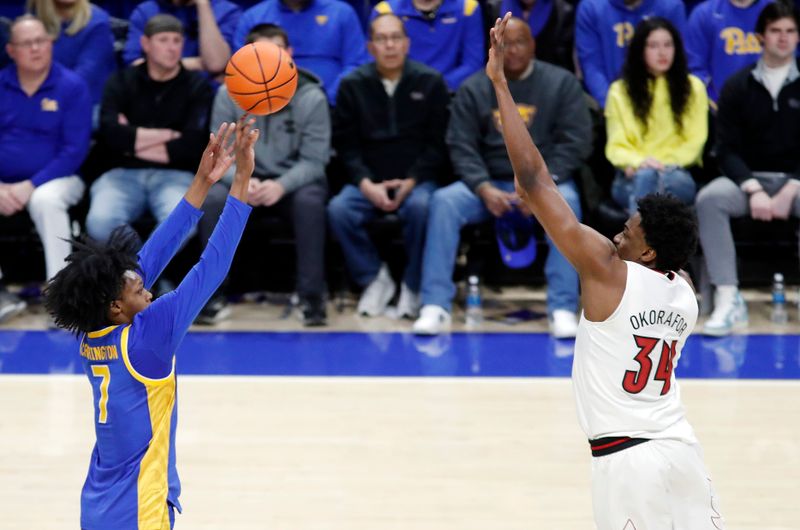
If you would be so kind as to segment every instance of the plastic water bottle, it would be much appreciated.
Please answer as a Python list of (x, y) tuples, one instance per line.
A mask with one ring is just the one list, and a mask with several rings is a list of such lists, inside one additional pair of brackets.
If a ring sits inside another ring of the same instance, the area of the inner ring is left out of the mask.
[(479, 282), (479, 278), (475, 275), (468, 276), (468, 288), (466, 300), (466, 316), (465, 323), (468, 328), (474, 328), (478, 326), (482, 323), (483, 319), (482, 302)]
[(772, 302), (771, 321), (775, 324), (786, 324), (788, 320), (788, 315), (786, 307), (786, 300), (784, 280), (783, 274), (779, 273), (775, 273), (773, 277)]

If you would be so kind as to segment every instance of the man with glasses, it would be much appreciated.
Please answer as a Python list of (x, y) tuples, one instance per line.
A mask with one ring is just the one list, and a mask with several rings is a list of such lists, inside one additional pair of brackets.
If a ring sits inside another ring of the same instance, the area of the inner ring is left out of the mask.
[[(44, 249), (47, 278), (51, 278), (64, 267), (66, 258), (70, 251), (70, 224), (68, 209), (80, 200), (84, 191), (84, 182), (75, 174), (87, 153), (90, 139), (92, 107), (88, 87), (80, 77), (53, 61), (52, 41), (41, 20), (26, 14), (12, 24), (6, 50), (13, 63), (0, 71), (0, 225), (16, 227), (16, 215), (26, 208), (35, 225)], [(9, 293), (0, 282), (0, 322), (9, 318), (25, 309), (25, 303)]]
[(379, 216), (395, 212), (402, 221), (407, 257), (397, 309), (399, 317), (415, 318), (418, 312), (422, 254), (427, 220), (428, 202), (439, 181), (450, 173), (444, 139), (448, 113), (449, 94), (444, 78), (433, 69), (407, 58), (410, 44), (403, 23), (396, 14), (379, 15), (371, 21), (368, 48), (375, 60), (356, 69), (341, 81), (334, 116), (334, 145), (343, 162), (349, 182), (327, 207), (332, 230), (342, 246), (349, 271), (355, 282), (365, 288), (358, 305), (358, 313), (374, 317), (383, 313), (396, 291), (396, 285), (368, 236), (364, 224)]

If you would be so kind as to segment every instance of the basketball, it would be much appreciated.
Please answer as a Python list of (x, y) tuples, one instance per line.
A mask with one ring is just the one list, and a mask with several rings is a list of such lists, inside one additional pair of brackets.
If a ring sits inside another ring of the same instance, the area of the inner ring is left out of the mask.
[(256, 115), (265, 115), (277, 112), (287, 105), (296, 91), (298, 74), (296, 65), (289, 55), (277, 45), (267, 40), (244, 45), (230, 59), (225, 70), (225, 84), (232, 100), (246, 112)]

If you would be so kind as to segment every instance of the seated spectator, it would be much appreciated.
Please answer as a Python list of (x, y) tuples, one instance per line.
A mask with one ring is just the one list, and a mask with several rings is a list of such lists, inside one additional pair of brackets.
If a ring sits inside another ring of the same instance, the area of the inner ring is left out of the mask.
[(368, 48), (375, 61), (362, 66), (344, 78), (340, 86), (334, 117), (334, 145), (346, 168), (349, 182), (327, 207), (332, 230), (342, 247), (349, 272), (357, 284), (365, 288), (356, 309), (360, 315), (375, 316), (382, 314), (395, 293), (396, 285), (365, 230), (365, 224), (381, 215), (395, 212), (402, 222), (407, 258), (397, 309), (400, 317), (416, 318), (418, 312), (421, 268), (429, 200), (439, 181), (448, 175), (449, 168), (444, 140), (447, 122), (448, 90), (442, 75), (418, 62), (408, 59), (409, 39), (400, 18), (393, 14), (381, 14), (371, 21)]
[(158, 13), (169, 14), (180, 20), (184, 28), (183, 65), (187, 70), (206, 72), (211, 77), (222, 73), (232, 53), (239, 49), (233, 45), (233, 35), (242, 12), (237, 4), (228, 0), (146, 0), (137, 6), (131, 14), (127, 39), (123, 54), (124, 64), (137, 64), (143, 59), (143, 51), (140, 42), (147, 22)]
[(244, 12), (237, 27), (234, 40), (236, 49), (244, 44), (246, 36), (253, 27), (262, 23), (272, 23), (278, 25), (284, 29), (293, 43), (294, 59), (299, 66), (308, 70), (321, 79), (330, 104), (334, 104), (339, 83), (342, 77), (366, 60), (365, 40), (358, 17), (352, 7), (346, 3), (338, 0), (265, 0)]
[[(299, 76), (297, 91), (287, 106), (277, 113), (265, 116), (257, 116), (254, 127), (260, 129), (260, 136), (255, 148), (256, 169), (250, 181), (249, 202), (254, 208), (252, 217), (278, 216), (291, 221), (295, 237), (297, 289), (305, 326), (326, 325), (324, 251), (326, 234), (325, 213), (327, 190), (325, 167), (330, 155), (331, 131), (329, 108), (318, 78), (298, 67)], [(205, 214), (199, 225), (199, 235), (204, 242), (208, 240), (223, 209), (235, 166), (227, 174), (226, 185), (221, 184), (213, 187), (203, 207)], [(223, 85), (215, 97), (211, 122), (211, 131), (224, 122), (236, 122), (244, 113), (231, 99)], [(270, 41), (281, 47), (291, 56), (293, 52), (289, 38), (283, 29), (273, 24), (260, 24), (251, 29), (246, 42)], [(205, 306), (198, 319), (199, 324), (213, 324), (223, 319), (229, 311), (223, 296), (219, 293)]]
[(666, 19), (656, 17), (642, 20), (637, 27), (629, 48), (621, 79), (614, 82), (609, 89), (605, 110), (607, 133), (606, 157), (618, 170), (612, 186), (612, 198), (631, 215), (637, 211), (637, 200), (653, 192), (669, 192), (688, 204), (692, 204), (696, 193), (696, 185), (689, 168), (700, 163), (708, 132), (708, 105), (705, 87), (699, 79), (689, 74), (681, 38), (672, 24)]
[(699, 191), (696, 202), (700, 239), (711, 282), (715, 286), (714, 309), (704, 327), (704, 334), (722, 336), (748, 325), (748, 310), (738, 288), (736, 252), (730, 226), (730, 218), (749, 216), (763, 222), (800, 216), (798, 169), (800, 162), (800, 75), (795, 57), (798, 41), (798, 17), (793, 7), (782, 3), (771, 3), (764, 8), (756, 23), (756, 31), (762, 43), (763, 51), (757, 63), (732, 75), (723, 87), (719, 100), (717, 148), (720, 166), (725, 176), (717, 178)]
[(96, 240), (105, 241), (115, 227), (135, 221), (149, 210), (159, 223), (165, 219), (182, 197), (192, 180), (195, 168), (207, 142), (208, 134), (208, 115), (213, 95), (211, 87), (202, 75), (182, 67), (183, 26), (176, 17), (161, 14), (150, 19), (141, 38), (145, 59), (144, 63), (114, 72), (106, 86), (101, 106), (99, 138), (100, 146), (114, 168), (100, 176), (91, 186), (91, 201), (86, 223), (88, 234)]
[(754, 31), (757, 18), (763, 9), (772, 0), (706, 0), (693, 11), (689, 20), (686, 41), (686, 49), (690, 71), (706, 84), (709, 99), (715, 103), (726, 80), (737, 71), (756, 62), (762, 51), (761, 44)]
[(671, 22), (681, 34), (685, 34), (686, 22), (684, 6), (681, 0), (583, 0), (578, 5), (576, 18), (575, 41), (579, 65), (587, 91), (601, 107), (605, 107), (607, 93), (611, 83), (618, 78), (625, 60), (627, 46), (634, 34), (634, 29), (641, 20), (657, 16), (665, 18)]
[(492, 20), (503, 15), (507, 12), (511, 12), (513, 16), (523, 19), (529, 24), (536, 43), (536, 56), (539, 60), (560, 66), (574, 72), (576, 67), (573, 54), (574, 46), (575, 11), (573, 6), (565, 0), (502, 0), (498, 12), (493, 15)]
[(476, 0), (384, 0), (377, 4), (373, 11), (373, 17), (383, 13), (394, 13), (403, 20), (411, 42), (409, 57), (439, 71), (444, 77), (451, 91), (456, 91), (463, 81), (483, 67), (486, 59), (485, 36), (481, 8)]
[[(68, 208), (79, 202), (84, 193), (84, 182), (75, 174), (88, 151), (91, 126), (91, 103), (85, 82), (77, 75), (53, 60), (53, 46), (51, 37), (40, 20), (29, 14), (17, 19), (11, 27), (9, 42), (6, 49), (13, 62), (0, 71), (0, 223), (26, 208), (35, 225), (44, 249), (47, 278), (51, 278), (65, 266), (65, 259), (71, 251), (69, 240), (71, 233)], [(0, 285), (0, 322), (23, 310), (26, 305)]]
[(28, 10), (43, 21), (48, 32), (55, 39), (53, 47), (54, 59), (61, 64), (72, 70), (84, 79), (89, 87), (93, 104), (99, 106), (106, 80), (115, 68), (115, 62), (112, 33), (108, 14), (98, 6), (90, 4), (89, 0), (76, 0), (72, 2), (65, 2), (54, 0), (27, 0)]
[[(514, 185), (514, 175), (500, 130), (499, 112), (491, 81), (481, 70), (462, 85), (453, 101), (446, 139), (454, 167), (461, 180), (435, 192), (431, 200), (423, 261), (420, 317), (413, 325), (413, 333), (431, 335), (448, 331), (451, 323), (451, 306), (456, 290), (452, 279), (458, 247), (461, 228), (468, 224), (482, 223), (519, 207)], [(520, 19), (511, 17), (505, 32), (504, 68), (512, 95), (564, 199), (579, 218), (581, 214), (580, 198), (573, 178), (591, 149), (591, 121), (584, 94), (576, 77), (564, 69), (534, 59), (535, 44), (528, 25)], [(548, 284), (547, 303), (553, 336), (560, 338), (574, 336), (577, 330), (578, 282), (577, 273), (552, 243), (545, 266), (545, 274)]]

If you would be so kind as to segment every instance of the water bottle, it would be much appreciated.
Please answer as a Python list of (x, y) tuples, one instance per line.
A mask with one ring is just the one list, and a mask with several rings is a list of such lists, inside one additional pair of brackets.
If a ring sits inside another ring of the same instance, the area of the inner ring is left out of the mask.
[(482, 303), (480, 290), (479, 279), (475, 274), (468, 277), (468, 288), (466, 300), (466, 317), (465, 321), (467, 328), (474, 328), (478, 326), (482, 323), (483, 319)]
[(788, 315), (786, 307), (786, 301), (784, 279), (783, 275), (780, 273), (775, 273), (773, 277), (772, 302), (771, 322), (775, 324), (786, 324), (788, 320)]

